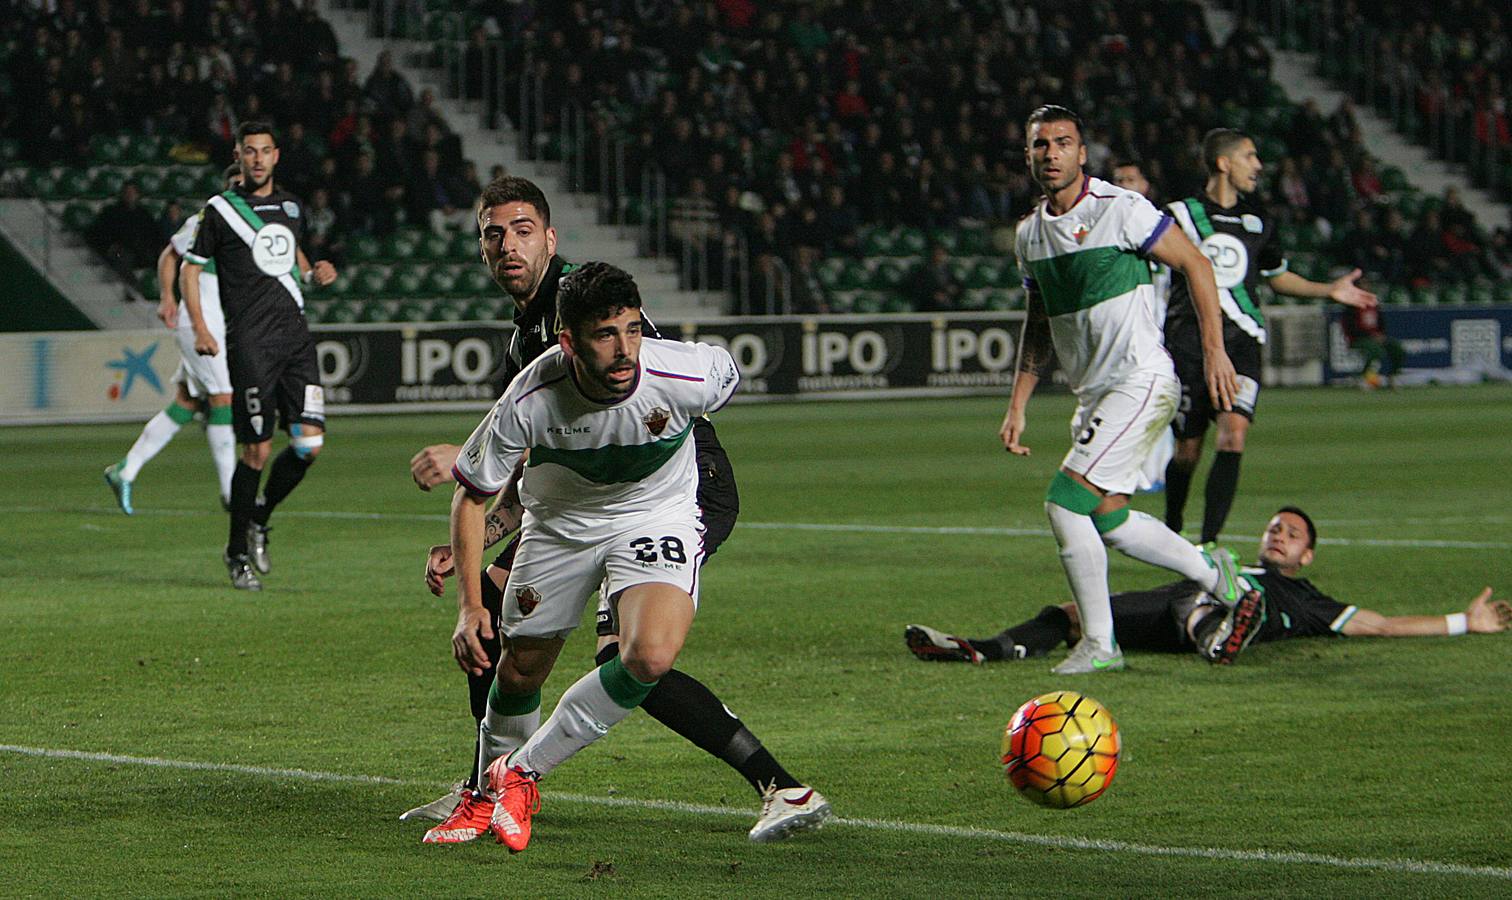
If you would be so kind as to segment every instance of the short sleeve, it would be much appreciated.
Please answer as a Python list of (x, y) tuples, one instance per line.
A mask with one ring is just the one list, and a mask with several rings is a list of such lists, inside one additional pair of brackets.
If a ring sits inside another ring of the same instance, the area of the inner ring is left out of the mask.
[(192, 246), (183, 255), (188, 262), (203, 266), (215, 256), (219, 245), (220, 223), (221, 219), (219, 214), (212, 214), (208, 206), (199, 213), (200, 222)]
[(515, 397), (513, 392), (506, 392), (463, 445), (453, 468), (453, 474), (460, 485), (474, 495), (493, 496), (505, 486), (526, 446), (524, 430), (513, 412)]
[(1173, 221), (1172, 217), (1158, 209), (1144, 197), (1131, 191), (1119, 195), (1113, 206), (1120, 217), (1120, 242), (1123, 249), (1133, 250), (1143, 256), (1148, 254)]
[(737, 391), (740, 380), (739, 370), (732, 356), (725, 348), (701, 343), (697, 345), (706, 364), (704, 413), (713, 412), (723, 407)]
[(204, 209), (185, 221), (170, 239), (170, 245), (178, 256), (182, 258), (188, 254), (195, 241), (198, 229), (204, 215)]

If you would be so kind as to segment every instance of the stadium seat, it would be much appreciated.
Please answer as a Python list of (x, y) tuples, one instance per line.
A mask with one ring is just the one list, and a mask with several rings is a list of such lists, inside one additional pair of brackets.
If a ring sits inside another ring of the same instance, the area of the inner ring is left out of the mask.
[(458, 293), (464, 293), (469, 296), (492, 295), (496, 293), (498, 289), (487, 272), (480, 266), (470, 266), (465, 268), (457, 286)]
[(411, 234), (404, 232), (397, 232), (384, 239), (382, 246), (382, 254), (384, 259), (388, 261), (403, 261), (413, 258), (416, 254), (418, 241)]
[(320, 294), (333, 300), (338, 300), (345, 297), (351, 293), (353, 285), (353, 278), (349, 267), (344, 266), (338, 273), (337, 278), (330, 284), (324, 287), (318, 288)]
[(1469, 288), (1468, 302), (1480, 305), (1495, 303), (1495, 291), (1493, 286), (1490, 282), (1478, 280)]
[(92, 198), (92, 180), (89, 170), (65, 169), (52, 186), (52, 196), (47, 199), (60, 200), (83, 199)]
[(90, 153), (91, 159), (94, 163), (107, 165), (120, 164), (126, 155), (126, 146), (121, 136), (116, 135), (96, 134), (90, 138)]
[(429, 234), (419, 242), (416, 255), (421, 259), (438, 262), (444, 261), (450, 256), (451, 248), (451, 242), (449, 238), (443, 235)]
[(347, 246), (352, 260), (358, 262), (371, 262), (380, 258), (383, 252), (383, 246), (381, 241), (375, 237), (365, 234), (360, 234), (352, 238)]
[(380, 296), (384, 291), (388, 281), (387, 271), (382, 266), (365, 266), (354, 278), (351, 294), (355, 297), (364, 300)]
[(829, 310), (835, 313), (849, 313), (854, 311), (858, 292), (842, 290), (829, 293), (827, 297)]
[(871, 288), (882, 291), (895, 291), (908, 276), (909, 270), (900, 262), (893, 259), (882, 259), (877, 261), (873, 269), (868, 283)]
[(924, 254), (927, 246), (926, 238), (921, 230), (910, 228), (905, 228), (900, 233), (898, 239), (898, 248), (893, 255), (915, 256)]
[(394, 312), (392, 321), (405, 322), (423, 322), (431, 319), (426, 305), (414, 300), (408, 301), (400, 301), (399, 305)]
[(156, 168), (146, 167), (137, 171), (134, 178), (144, 197), (161, 198), (167, 196), (164, 192), (165, 182), (163, 172)]
[(1411, 287), (1411, 299), (1413, 304), (1418, 305), (1432, 305), (1438, 303), (1437, 292), (1433, 285), (1420, 285)]
[(1463, 305), (1469, 301), (1469, 290), (1466, 284), (1460, 283), (1443, 284), (1438, 290), (1438, 303), (1445, 304)]
[(941, 229), (931, 232), (928, 239), (930, 243), (942, 246), (949, 254), (963, 254), (958, 232), (954, 230)]
[(968, 228), (961, 231), (958, 243), (958, 250), (964, 255), (975, 255), (980, 256), (994, 253), (990, 231), (984, 228)]
[(84, 232), (93, 222), (97, 214), (95, 210), (90, 204), (80, 201), (76, 201), (68, 204), (63, 213), (62, 219), (66, 227), (77, 232)]
[(868, 230), (861, 239), (861, 250), (864, 255), (871, 256), (893, 256), (898, 243), (896, 235), (889, 229), (881, 227), (876, 227)]
[(875, 314), (881, 312), (883, 301), (883, 295), (875, 291), (866, 290), (857, 293), (854, 306), (854, 312), (862, 314)]
[(328, 305), (323, 312), (324, 317), (322, 321), (330, 323), (339, 323), (346, 324), (358, 321), (358, 311), (356, 305), (346, 300), (338, 300)]
[(452, 237), (449, 255), (453, 260), (464, 261), (478, 260), (480, 251), (478, 234), (474, 231), (463, 231)]
[(174, 167), (165, 174), (163, 190), (167, 196), (176, 198), (191, 197), (198, 195), (197, 187), (198, 175), (195, 170), (183, 167)]
[(845, 259), (839, 273), (836, 283), (836, 290), (858, 290), (864, 288), (870, 280), (870, 269), (866, 261)]
[(839, 257), (830, 257), (821, 261), (815, 268), (816, 276), (822, 288), (827, 292), (835, 291), (846, 263), (846, 259)]
[(126, 180), (126, 176), (121, 169), (114, 167), (99, 167), (90, 171), (91, 177), (87, 195), (98, 199), (113, 198), (119, 194)]
[(1385, 303), (1391, 305), (1405, 305), (1410, 303), (1412, 299), (1410, 291), (1405, 287), (1398, 285), (1393, 285), (1386, 290), (1382, 298)]
[(403, 298), (412, 298), (418, 296), (421, 292), (421, 288), (429, 271), (427, 267), (419, 265), (404, 265), (395, 267), (385, 288), (386, 293)]
[(445, 296), (454, 293), (458, 279), (457, 275), (451, 267), (444, 265), (436, 265), (429, 270), (421, 286), (422, 293), (428, 296), (435, 297)]
[(465, 316), (466, 308), (464, 304), (454, 299), (448, 299), (432, 303), (430, 317), (433, 321), (460, 322)]
[(883, 293), (882, 311), (886, 313), (905, 313), (914, 311), (914, 307), (908, 298), (896, 292)]
[(122, 161), (129, 164), (144, 165), (155, 163), (161, 161), (163, 154), (163, 140), (155, 135), (131, 135), (127, 140), (126, 148)]

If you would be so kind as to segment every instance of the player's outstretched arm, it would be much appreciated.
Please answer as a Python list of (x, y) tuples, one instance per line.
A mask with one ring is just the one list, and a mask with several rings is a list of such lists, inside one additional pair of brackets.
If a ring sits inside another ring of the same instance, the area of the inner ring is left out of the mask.
[(441, 444), (428, 446), (417, 452), (410, 461), (411, 477), (421, 490), (428, 491), (434, 486), (453, 481), (452, 471), (460, 451), (460, 445)]
[(1512, 607), (1504, 601), (1492, 601), (1492, 588), (1486, 587), (1470, 603), (1464, 612), (1442, 616), (1386, 616), (1369, 609), (1361, 609), (1345, 624), (1342, 633), (1348, 636), (1372, 636), (1395, 637), (1420, 636), (1449, 636), (1467, 633), (1498, 633), (1512, 628)]
[(1038, 291), (1031, 287), (1027, 290), (1027, 310), (1021, 333), (1019, 355), (1009, 405), (999, 432), (1005, 450), (1015, 455), (1027, 456), (1031, 454), (1030, 448), (1022, 443), (1027, 421), (1027, 404), (1039, 381), (1049, 369), (1054, 356), (1053, 346), (1046, 308)]
[(202, 312), (199, 288), (199, 276), (204, 266), (186, 260), (179, 270), (179, 288), (183, 301), (184, 308), (189, 314), (195, 336), (195, 349), (198, 354), (205, 356), (215, 356), (219, 350), (219, 345), (207, 326)]
[(177, 325), (178, 305), (174, 286), (176, 282), (181, 258), (170, 242), (160, 253), (157, 263), (157, 272), (160, 296), (157, 314), (159, 318), (171, 330)]
[(1269, 283), (1275, 292), (1291, 296), (1330, 299), (1343, 305), (1358, 308), (1372, 308), (1378, 305), (1378, 299), (1376, 295), (1359, 287), (1357, 283), (1363, 274), (1361, 269), (1357, 268), (1350, 273), (1331, 282), (1317, 282), (1308, 280), (1290, 271), (1281, 273), (1270, 278)]
[(1180, 228), (1167, 228), (1150, 252), (1154, 259), (1185, 275), (1198, 320), (1203, 348), (1205, 378), (1212, 402), (1220, 409), (1230, 411), (1237, 392), (1236, 373), (1224, 347), (1223, 332), (1223, 319), (1211, 263)]

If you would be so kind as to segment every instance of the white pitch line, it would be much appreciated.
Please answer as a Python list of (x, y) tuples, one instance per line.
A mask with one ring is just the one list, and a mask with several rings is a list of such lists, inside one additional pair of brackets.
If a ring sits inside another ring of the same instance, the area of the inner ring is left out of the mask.
[[(852, 523), (740, 522), (736, 527), (749, 530), (930, 535), (954, 535), (1008, 537), (1051, 537), (1053, 533), (1044, 528), (981, 526), (919, 526)], [(1352, 538), (1322, 537), (1318, 543), (1331, 546), (1471, 550), (1512, 550), (1512, 542), (1416, 538)], [(287, 518), (370, 521), (447, 522), (449, 516), (442, 514), (366, 512), (328, 510), (280, 510), (279, 517)], [(113, 507), (92, 507), (65, 509), (35, 506), (0, 506), (0, 514), (34, 514), (67, 512), (119, 516), (119, 511)], [(153, 509), (136, 511), (136, 515), (174, 517), (225, 516), (222, 512), (214, 510)], [(1257, 535), (1224, 533), (1219, 539), (1227, 543), (1246, 545), (1257, 540)]]
[[(1512, 867), (1466, 865), (1425, 860), (1345, 857), (1299, 852), (1152, 845), (1126, 841), (1084, 838), (879, 819), (836, 817), (830, 824), (861, 829), (1118, 854), (1291, 865), (1311, 865), (1334, 868), (1435, 875), (1447, 875), (1512, 880)], [(440, 787), (441, 783), (421, 780), (181, 760), (0, 744), (0, 752), (33, 757), (224, 773), (320, 782)], [(552, 792), (550, 800), (605, 807), (658, 810), (705, 816), (748, 817), (752, 811), (689, 803)]]

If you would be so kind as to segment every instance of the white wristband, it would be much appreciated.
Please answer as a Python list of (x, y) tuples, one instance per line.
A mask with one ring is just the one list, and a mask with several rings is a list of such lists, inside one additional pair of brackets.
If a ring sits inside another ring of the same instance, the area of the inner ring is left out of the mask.
[(1468, 630), (1467, 616), (1464, 612), (1445, 615), (1447, 631), (1448, 636), (1465, 635)]
[(314, 271), (313, 269), (304, 271), (301, 276), (301, 280), (306, 286), (311, 285), (313, 281)]

